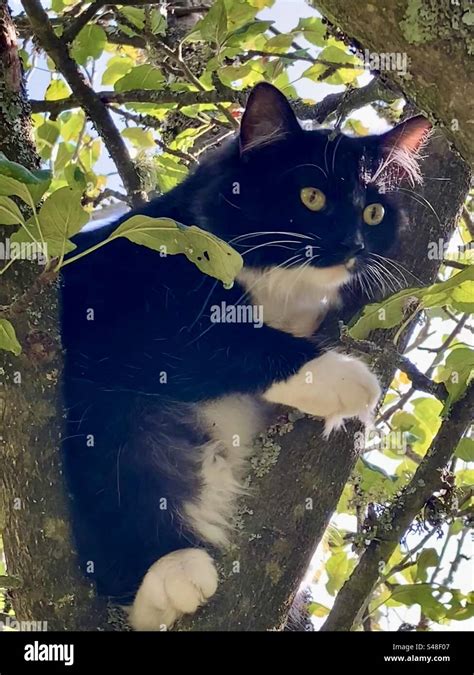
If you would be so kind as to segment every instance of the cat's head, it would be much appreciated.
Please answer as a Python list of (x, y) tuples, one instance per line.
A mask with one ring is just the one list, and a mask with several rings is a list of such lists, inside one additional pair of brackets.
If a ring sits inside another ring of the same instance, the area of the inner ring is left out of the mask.
[(206, 226), (231, 243), (244, 257), (246, 267), (264, 269), (280, 266), (290, 268), (308, 267), (321, 285), (340, 286), (367, 266), (380, 264), (379, 256), (387, 254), (393, 246), (403, 217), (397, 196), (398, 185), (404, 177), (416, 183), (420, 178), (417, 160), (419, 149), (429, 134), (432, 125), (422, 117), (413, 117), (380, 136), (351, 137), (326, 130), (306, 131), (302, 129), (287, 99), (273, 86), (262, 82), (251, 92), (242, 121), (239, 140), (213, 160), (205, 172), (200, 215)]

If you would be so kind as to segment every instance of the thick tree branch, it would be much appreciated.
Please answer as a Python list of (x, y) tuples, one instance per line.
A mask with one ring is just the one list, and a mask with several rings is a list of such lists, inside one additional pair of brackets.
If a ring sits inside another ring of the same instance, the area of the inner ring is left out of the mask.
[(405, 356), (401, 354), (393, 347), (389, 344), (384, 344), (382, 347), (371, 341), (365, 340), (356, 340), (350, 337), (346, 327), (343, 327), (341, 331), (341, 341), (343, 346), (347, 347), (350, 352), (368, 355), (372, 357), (381, 359), (390, 370), (398, 369), (405, 373), (410, 379), (415, 389), (429, 393), (435, 396), (442, 401), (446, 398), (447, 392), (443, 384), (435, 382), (422, 372)]
[(139, 174), (129, 155), (125, 142), (115, 124), (108, 109), (101, 99), (86, 82), (62, 41), (56, 35), (49, 21), (48, 16), (38, 0), (23, 0), (23, 5), (31, 24), (33, 30), (42, 46), (53, 61), (70, 86), (74, 97), (81, 105), (101, 136), (110, 155), (115, 163), (126, 190), (130, 197), (132, 203), (137, 206), (142, 203), (145, 197), (142, 188)]
[[(330, 116), (336, 113), (339, 119), (346, 117), (353, 111), (375, 101), (392, 101), (401, 96), (397, 91), (385, 85), (381, 80), (374, 78), (368, 85), (343, 92), (329, 95), (320, 102), (315, 104), (310, 104), (300, 101), (293, 102), (293, 106), (298, 117), (303, 120), (312, 120), (318, 123), (322, 123)], [(96, 93), (101, 101), (108, 104), (143, 103), (167, 104), (176, 103), (179, 107), (196, 104), (207, 103), (219, 104), (232, 102), (244, 106), (248, 93), (247, 91), (238, 91), (221, 85), (217, 89), (209, 91), (179, 92), (167, 89), (157, 90), (132, 90), (124, 92), (104, 91)], [(80, 100), (74, 95), (69, 97), (52, 101), (31, 100), (31, 106), (34, 113), (47, 112), (55, 116), (64, 111), (81, 105)]]
[[(104, 602), (96, 599), (92, 585), (83, 577), (75, 556), (69, 524), (69, 507), (64, 484), (61, 457), (58, 451), (62, 430), (60, 379), (62, 367), (62, 354), (58, 329), (57, 287), (40, 274), (38, 266), (29, 261), (18, 260), (2, 277), (0, 288), (0, 305), (13, 323), (23, 350), (19, 357), (0, 349), (0, 492), (3, 538), (8, 578), (0, 578), (0, 586), (8, 586), (17, 619), (30, 621), (46, 620), (50, 630), (59, 629), (95, 630), (106, 623)], [(9, 158), (32, 170), (38, 167), (39, 159), (35, 151), (28, 106), (23, 85), (20, 62), (15, 42), (15, 35), (6, 0), (0, 0), (0, 150)], [(0, 226), (0, 235), (2, 239), (10, 233), (12, 228)]]
[(333, 608), (321, 630), (326, 631), (349, 631), (357, 620), (361, 620), (361, 611), (365, 609), (365, 604), (380, 576), (382, 570), (409, 526), (433, 493), (443, 487), (441, 472), (449, 460), (456, 446), (470, 423), (474, 401), (474, 387), (471, 386), (467, 394), (453, 406), (449, 419), (444, 421), (413, 478), (390, 508), (388, 514), (384, 513), (377, 526), (376, 536), (363, 554), (356, 568), (337, 596)]
[(472, 58), (472, 27), (462, 19), (470, 3), (454, 3), (449, 0), (420, 0), (414, 3), (403, 0), (380, 0), (373, 5), (369, 21), (367, 11), (361, 11), (360, 0), (311, 0), (311, 4), (348, 36), (375, 54), (395, 53), (406, 56), (408, 64), (407, 72), (395, 69), (385, 72), (386, 77), (398, 87), (416, 104), (417, 108), (429, 114), (437, 121), (442, 123), (448, 138), (471, 166), (474, 162), (474, 99), (471, 93), (471, 84), (474, 78), (474, 62)]

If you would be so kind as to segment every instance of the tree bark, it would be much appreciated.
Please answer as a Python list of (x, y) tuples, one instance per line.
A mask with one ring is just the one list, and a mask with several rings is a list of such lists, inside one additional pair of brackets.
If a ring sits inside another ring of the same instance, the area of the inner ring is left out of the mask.
[[(72, 543), (59, 449), (62, 426), (62, 407), (60, 393), (62, 358), (59, 331), (57, 288), (43, 276), (45, 283), (38, 282), (39, 267), (32, 261), (16, 261), (1, 278), (0, 306), (10, 306), (10, 315), (23, 351), (19, 357), (0, 349), (0, 371), (2, 378), (0, 393), (0, 453), (3, 539), (8, 575), (17, 579), (17, 587), (9, 592), (17, 619), (25, 621), (47, 621), (49, 630), (80, 629), (95, 629), (106, 621), (103, 603), (95, 599), (94, 591), (79, 571)], [(31, 169), (38, 168), (39, 162), (32, 138), (29, 105), (24, 91), (21, 65), (15, 42), (15, 32), (6, 1), (0, 0), (0, 149), (7, 157)], [(3, 241), (13, 229), (0, 226), (0, 235)], [(16, 312), (14, 303), (20, 299), (21, 312)]]
[(384, 71), (384, 76), (396, 83), (406, 96), (413, 100), (418, 108), (443, 125), (447, 137), (470, 165), (474, 164), (474, 99), (472, 95), (472, 82), (474, 78), (474, 38), (472, 28), (474, 13), (471, 0), (379, 0), (361, 4), (360, 0), (308, 0), (311, 4), (350, 38), (354, 39), (364, 48), (375, 54), (399, 53), (408, 57), (407, 75), (395, 70)]
[[(264, 443), (257, 443), (255, 459), (257, 470), (253, 470), (251, 482), (252, 495), (243, 500), (235, 546), (220, 560), (221, 584), (215, 597), (193, 620), (182, 622), (180, 629), (197, 631), (224, 630), (228, 631), (277, 629), (281, 627), (312, 556), (334, 511), (357, 458), (354, 435), (359, 428), (356, 424), (347, 424), (347, 431), (334, 434), (326, 441), (322, 438), (322, 424), (306, 417), (290, 425), (278, 424), (275, 432), (265, 438)], [(417, 276), (425, 284), (434, 283), (440, 263), (427, 257), (428, 243), (449, 240), (469, 188), (470, 175), (464, 162), (450, 150), (447, 141), (439, 135), (426, 148), (423, 169), (425, 184), (418, 194), (431, 204), (437, 215), (426, 205), (410, 199), (406, 203), (410, 216), (410, 225), (402, 234), (401, 249), (397, 259)], [(386, 387), (393, 377), (393, 371), (387, 369), (383, 356), (371, 364)], [(393, 331), (380, 331), (373, 341), (382, 346), (393, 338)]]

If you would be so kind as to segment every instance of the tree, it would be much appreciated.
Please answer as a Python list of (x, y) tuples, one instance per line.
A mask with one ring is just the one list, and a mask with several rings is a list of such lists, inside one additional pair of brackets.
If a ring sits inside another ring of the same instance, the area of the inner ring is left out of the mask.
[[(324, 564), (329, 594), (336, 597), (332, 611), (318, 602), (309, 607), (319, 617), (329, 613), (324, 630), (378, 629), (382, 613), (390, 604), (421, 605), (420, 624), (472, 617), (472, 604), (445, 570), (447, 541), (458, 542), (454, 566), (461, 564), (467, 528), (472, 517), (472, 475), (465, 463), (473, 460), (473, 442), (468, 433), (473, 394), (469, 386), (473, 357), (469, 342), (473, 279), (468, 247), (472, 232), (472, 199), (468, 196), (472, 142), (465, 88), (470, 79), (463, 24), (469, 25), (469, 7), (455, 6), (458, 42), (451, 57), (440, 50), (447, 31), (427, 34), (433, 25), (432, 13), (401, 16), (400, 2), (385, 0), (386, 7), (372, 7), (373, 22), (361, 21), (355, 3), (315, 2), (325, 15), (298, 20), (292, 30), (282, 34), (258, 14), (274, 0), (175, 2), (167, 7), (135, 1), (119, 4), (55, 1), (47, 13), (38, 0), (22, 0), (24, 12), (14, 18), (24, 49), (16, 52), (7, 5), (2, 1), (0, 86), (6, 94), (0, 112), (0, 231), (12, 241), (46, 243), (50, 255), (42, 272), (30, 261), (9, 259), (1, 269), (0, 356), (5, 373), (3, 415), (7, 442), (2, 457), (7, 599), (19, 619), (46, 620), (57, 629), (107, 627), (106, 609), (77, 571), (71, 543), (58, 449), (61, 430), (60, 395), (61, 353), (58, 332), (55, 278), (71, 245), (69, 239), (95, 210), (107, 213), (117, 204), (135, 205), (178, 184), (206, 150), (220, 144), (236, 130), (248, 87), (265, 78), (294, 99), (295, 110), (305, 123), (330, 123), (350, 133), (365, 134), (369, 130), (351, 114), (369, 103), (382, 119), (392, 121), (419, 108), (443, 125), (444, 132), (431, 139), (423, 165), (425, 184), (418, 192), (406, 186), (403, 193), (415, 227), (404, 232), (398, 264), (388, 263), (379, 281), (386, 297), (380, 304), (366, 306), (359, 318), (341, 332), (341, 347), (364, 354), (388, 389), (378, 419), (379, 434), (368, 439), (355, 424), (325, 442), (318, 421), (286, 411), (257, 443), (250, 484), (258, 488), (242, 502), (235, 545), (221, 560), (222, 583), (218, 596), (182, 629), (265, 629), (281, 626), (316, 545), (324, 537), (326, 552)], [(390, 44), (390, 52), (410, 53), (409, 77), (402, 78), (393, 60), (362, 85), (366, 47), (377, 56), (382, 45)], [(291, 80), (296, 65), (307, 83), (345, 86), (317, 102), (300, 98)], [(396, 460), (397, 466), (391, 475), (366, 457), (378, 440), (378, 456)], [(329, 523), (336, 511), (357, 516), (356, 532)], [(422, 350), (432, 350), (433, 331), (440, 338), (430, 367), (418, 367)], [(449, 71), (443, 97), (433, 95), (433, 79)], [(67, 224), (59, 231), (47, 214), (53, 205)], [(38, 66), (49, 71), (44, 88), (34, 82)], [(20, 56), (32, 96), (28, 103), (22, 84)], [(440, 601), (444, 587), (455, 589), (449, 602)], [(430, 53), (434, 64), (428, 74), (422, 60)], [(222, 270), (207, 267), (204, 271), (224, 280)], [(154, 247), (164, 241), (157, 221)], [(427, 545), (442, 535), (443, 550)], [(453, 253), (443, 246), (455, 236)], [(407, 533), (416, 531), (421, 535), (415, 544)], [(31, 140), (30, 107), (36, 145)]]

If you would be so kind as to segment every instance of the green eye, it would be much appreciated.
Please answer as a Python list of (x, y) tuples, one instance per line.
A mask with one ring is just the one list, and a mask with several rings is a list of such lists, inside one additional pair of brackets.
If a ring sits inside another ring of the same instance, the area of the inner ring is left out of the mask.
[(366, 224), (374, 226), (380, 224), (384, 217), (385, 211), (383, 206), (379, 203), (369, 204), (364, 210), (363, 213), (363, 219)]
[(320, 190), (316, 188), (312, 187), (306, 187), (300, 190), (300, 197), (302, 202), (309, 210), (314, 211), (320, 211), (325, 207), (326, 203), (326, 197), (324, 193)]

